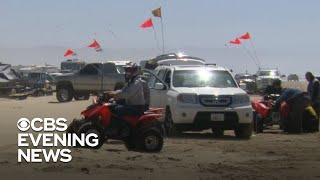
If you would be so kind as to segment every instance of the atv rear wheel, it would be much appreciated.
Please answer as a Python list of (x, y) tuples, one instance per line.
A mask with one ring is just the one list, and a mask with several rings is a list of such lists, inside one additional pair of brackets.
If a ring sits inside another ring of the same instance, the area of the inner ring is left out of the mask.
[(139, 149), (148, 152), (158, 152), (162, 150), (163, 144), (163, 138), (160, 132), (154, 130), (150, 130), (146, 132), (139, 137), (138, 138), (137, 140)]
[(238, 127), (236, 127), (234, 131), (236, 136), (236, 137), (244, 139), (249, 139), (251, 137), (252, 133), (252, 124), (239, 124)]

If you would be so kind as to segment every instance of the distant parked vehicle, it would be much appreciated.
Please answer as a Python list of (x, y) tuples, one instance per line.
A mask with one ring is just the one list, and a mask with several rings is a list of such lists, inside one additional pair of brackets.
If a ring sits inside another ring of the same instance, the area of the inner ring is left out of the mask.
[(111, 62), (105, 63), (91, 63), (84, 66), (79, 72), (69, 73), (56, 77), (56, 92), (57, 90), (56, 96), (59, 102), (64, 102), (71, 101), (74, 97), (76, 101), (77, 100), (89, 99), (90, 93), (98, 93), (102, 91), (109, 90), (119, 89), (119, 88), (123, 87), (125, 80), (124, 74), (118, 71), (116, 64)]
[(287, 80), (290, 81), (299, 81), (299, 78), (297, 74), (290, 74), (289, 76), (288, 74)]
[(241, 88), (247, 92), (248, 93), (252, 93), (256, 92), (257, 87), (256, 82), (256, 76), (251, 74), (246, 73), (244, 74), (237, 74), (236, 73), (235, 78), (240, 87)]
[(61, 62), (61, 72), (64, 73), (68, 73), (77, 72), (84, 67), (86, 63), (84, 61), (80, 61), (76, 59), (68, 59), (68, 60)]
[(202, 59), (197, 57), (185, 55), (181, 53), (168, 53), (170, 54), (166, 54), (160, 55), (150, 60), (144, 60), (140, 62), (140, 65), (141, 67), (146, 69), (153, 70), (159, 66), (160, 65), (203, 65), (205, 64), (205, 60)]
[(279, 71), (276, 69), (262, 69), (264, 70), (259, 70), (256, 74), (257, 79), (256, 77), (257, 89), (259, 91), (264, 91), (267, 86), (272, 85), (272, 82), (277, 79), (281, 80), (281, 76)]
[(15, 87), (19, 84), (24, 84), (22, 79), (21, 78), (20, 74), (15, 71), (10, 64), (4, 64), (0, 63), (0, 95), (7, 95), (11, 93), (12, 89), (17, 88)]
[(125, 66), (132, 64), (132, 62), (130, 61), (107, 61), (110, 63), (114, 63), (116, 66), (116, 70), (117, 68), (118, 73), (123, 74), (125, 73), (124, 65)]

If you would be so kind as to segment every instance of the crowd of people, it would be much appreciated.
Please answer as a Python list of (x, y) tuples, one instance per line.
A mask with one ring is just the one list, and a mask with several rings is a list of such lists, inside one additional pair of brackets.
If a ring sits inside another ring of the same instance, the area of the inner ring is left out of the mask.
[(274, 111), (287, 111), (287, 113), (281, 113), (281, 122), (284, 128), (284, 131), (289, 131), (294, 133), (305, 132), (310, 132), (319, 131), (320, 102), (320, 82), (311, 72), (307, 72), (305, 75), (306, 80), (308, 81), (308, 85), (307, 92), (304, 92), (298, 89), (292, 88), (282, 88), (281, 81), (279, 80), (275, 80), (272, 85), (267, 87), (264, 94), (266, 95), (275, 94), (279, 94), (280, 96), (276, 101), (274, 107)]

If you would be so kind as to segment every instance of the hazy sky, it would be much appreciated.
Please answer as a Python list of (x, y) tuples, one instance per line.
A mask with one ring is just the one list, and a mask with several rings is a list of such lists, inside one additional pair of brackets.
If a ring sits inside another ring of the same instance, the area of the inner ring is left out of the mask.
[[(306, 70), (319, 71), (320, 13), (320, 1), (315, 0), (194, 0), (50, 0), (0, 0), (0, 48), (8, 49), (13, 48), (33, 48), (68, 47), (78, 49), (86, 46), (94, 38), (100, 41), (107, 53), (109, 49), (133, 48), (138, 49), (155, 49), (155, 43), (152, 29), (140, 29), (138, 25), (151, 16), (150, 10), (162, 5), (163, 9), (163, 19), (165, 26), (165, 39), (167, 49), (189, 49), (199, 57), (203, 51), (203, 57), (211, 59), (216, 62), (241, 70), (247, 69), (254, 71), (255, 66), (246, 54), (241, 48), (226, 48), (225, 43), (234, 37), (248, 31), (252, 34), (258, 55), (264, 67), (280, 67), (284, 72), (296, 71), (300, 74)], [(160, 19), (153, 19), (159, 40), (160, 38)], [(10, 60), (10, 53), (2, 51), (5, 55), (3, 58)], [(63, 52), (55, 56), (62, 59)], [(39, 62), (36, 58), (29, 62)], [(12, 62), (18, 62), (14, 58)]]

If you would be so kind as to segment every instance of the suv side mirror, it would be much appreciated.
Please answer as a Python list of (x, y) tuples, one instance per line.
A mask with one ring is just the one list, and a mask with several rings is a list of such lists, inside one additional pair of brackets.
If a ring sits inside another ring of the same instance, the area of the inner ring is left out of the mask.
[(164, 90), (165, 88), (165, 87), (163, 83), (159, 83), (159, 82), (155, 84), (155, 89), (158, 90)]

